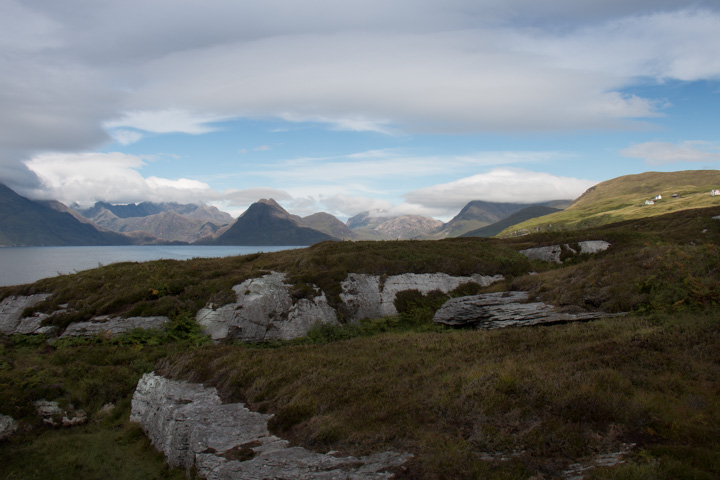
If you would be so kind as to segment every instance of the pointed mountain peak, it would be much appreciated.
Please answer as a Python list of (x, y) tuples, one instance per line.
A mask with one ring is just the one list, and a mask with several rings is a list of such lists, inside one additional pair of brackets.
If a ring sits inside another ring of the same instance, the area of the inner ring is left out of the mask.
[(268, 199), (263, 198), (259, 200), (255, 203), (268, 205), (272, 206), (277, 207), (284, 210), (272, 197)]

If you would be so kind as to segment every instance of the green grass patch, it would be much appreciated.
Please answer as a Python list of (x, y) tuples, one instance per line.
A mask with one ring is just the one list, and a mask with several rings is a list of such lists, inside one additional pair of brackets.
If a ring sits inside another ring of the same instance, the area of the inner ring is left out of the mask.
[[(494, 472), (490, 478), (503, 478), (520, 467), (529, 476), (566, 459), (576, 459), (617, 448), (622, 442), (639, 441), (657, 463), (681, 462), (678, 467), (712, 474), (715, 467), (693, 455), (684, 460), (659, 447), (684, 446), (701, 452), (717, 452), (720, 429), (719, 374), (720, 322), (715, 313), (675, 316), (629, 317), (555, 327), (484, 332), (388, 333), (317, 345), (288, 346), (270, 350), (242, 346), (208, 347), (164, 361), (161, 370), (166, 374), (216, 386), (226, 400), (247, 401), (253, 408), (278, 414), (275, 429), (297, 442), (316, 449), (333, 449), (360, 454), (384, 449), (407, 450), (417, 454), (417, 478), (468, 478), (467, 472)], [(507, 454), (522, 452), (511, 462), (486, 462), (480, 454)]]

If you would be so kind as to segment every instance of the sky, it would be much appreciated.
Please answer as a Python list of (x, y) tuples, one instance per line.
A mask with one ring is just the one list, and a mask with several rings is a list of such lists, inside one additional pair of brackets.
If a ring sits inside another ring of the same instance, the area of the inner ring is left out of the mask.
[(419, 214), (447, 221), (471, 200), (526, 203), (575, 198), (594, 184), (620, 176), (651, 171), (719, 169), (720, 153), (720, 0), (357, 0), (21, 0), (0, 0), (0, 181), (24, 196), (86, 206), (98, 201), (126, 204), (145, 201), (211, 204), (236, 216), (260, 198), (273, 198), (292, 213), (303, 216), (324, 210), (344, 220), (365, 210), (382, 211), (381, 215)]

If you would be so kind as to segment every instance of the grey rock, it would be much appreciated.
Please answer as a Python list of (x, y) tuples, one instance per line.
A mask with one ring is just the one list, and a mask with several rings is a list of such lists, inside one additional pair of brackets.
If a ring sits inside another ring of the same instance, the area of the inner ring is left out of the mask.
[(1, 441), (9, 437), (16, 430), (18, 426), (16, 421), (11, 417), (6, 415), (0, 414), (0, 441)]
[(377, 318), (398, 314), (394, 302), (397, 293), (407, 290), (417, 290), (424, 294), (436, 290), (448, 293), (464, 283), (473, 282), (482, 286), (486, 286), (503, 279), (502, 275), (487, 276), (478, 274), (471, 276), (452, 276), (442, 273), (434, 274), (406, 274), (384, 277), (360, 274), (349, 274), (346, 280), (341, 283), (342, 291), (340, 297), (344, 304), (347, 314), (351, 320), (355, 321), (365, 318)]
[(297, 338), (306, 335), (309, 330), (318, 323), (329, 324), (338, 324), (336, 311), (328, 305), (325, 294), (320, 292), (312, 298), (303, 298), (294, 303), (290, 293), (290, 285), (285, 284), (285, 274), (274, 272), (259, 278), (247, 280), (232, 288), (236, 294), (236, 302), (216, 308), (211, 305), (198, 311), (195, 318), (206, 333), (215, 341), (227, 338), (235, 338), (250, 341)]
[(598, 319), (615, 315), (599, 312), (590, 312), (579, 314), (573, 314), (557, 312), (553, 306), (540, 302), (528, 302), (528, 293), (515, 291), (479, 295), (456, 298), (447, 301), (436, 313), (433, 319), (434, 322), (452, 326), (471, 326), (481, 329), (493, 329), (514, 326), (526, 326)]
[(102, 316), (96, 317), (89, 321), (72, 323), (67, 327), (60, 337), (61, 338), (83, 336), (92, 336), (96, 335), (107, 336), (113, 336), (136, 328), (149, 329), (159, 329), (169, 322), (168, 318), (163, 316), (145, 317), (132, 317), (126, 318)]
[(588, 241), (577, 242), (580, 248), (579, 252), (567, 244), (563, 245), (556, 245), (537, 247), (522, 250), (519, 252), (531, 260), (539, 260), (554, 263), (562, 263), (561, 256), (564, 249), (575, 254), (595, 254), (607, 250), (612, 244), (601, 240), (594, 240)]
[(581, 254), (593, 254), (601, 252), (607, 250), (611, 245), (610, 243), (605, 241), (599, 240), (593, 241), (587, 241), (579, 242)]
[(519, 252), (531, 260), (539, 260), (548, 262), (561, 263), (560, 256), (562, 252), (562, 249), (560, 245), (551, 245), (553, 246), (537, 247), (522, 250)]
[(269, 433), (267, 422), (272, 416), (250, 411), (242, 404), (222, 404), (215, 388), (206, 388), (201, 385), (170, 380), (152, 373), (142, 377), (133, 396), (130, 420), (140, 424), (156, 448), (164, 453), (170, 465), (187, 469), (194, 467), (201, 477), (212, 480), (284, 478), (303, 479), (375, 479), (392, 478), (386, 470), (404, 464), (411, 456), (392, 452), (385, 452), (365, 457), (341, 457), (313, 452), (299, 447), (290, 447), (288, 442)]
[(69, 427), (83, 424), (87, 422), (88, 418), (87, 413), (80, 409), (75, 410), (71, 405), (69, 411), (60, 408), (58, 403), (54, 401), (41, 400), (33, 402), (37, 412), (42, 418), (44, 423), (53, 426), (60, 426)]
[(21, 322), (21, 316), (23, 311), (27, 308), (33, 307), (42, 301), (50, 297), (50, 294), (37, 294), (28, 296), (11, 296), (4, 299), (0, 304), (0, 333), (7, 335), (18, 333), (18, 327)]

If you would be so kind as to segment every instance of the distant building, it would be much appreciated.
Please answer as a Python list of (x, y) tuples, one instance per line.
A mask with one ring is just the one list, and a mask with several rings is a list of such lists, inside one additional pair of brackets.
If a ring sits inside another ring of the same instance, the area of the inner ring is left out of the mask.
[(720, 190), (716, 189), (712, 189), (710, 195), (713, 196), (720, 196)]
[(646, 200), (645, 203), (645, 205), (653, 205), (656, 203), (652, 200)]
[(679, 196), (679, 194), (677, 193), (675, 193), (673, 194), (672, 195), (673, 198), (678, 198)]
[(657, 201), (658, 200), (662, 200), (662, 195), (659, 194), (658, 196), (657, 194), (656, 198), (655, 196), (653, 200)]

